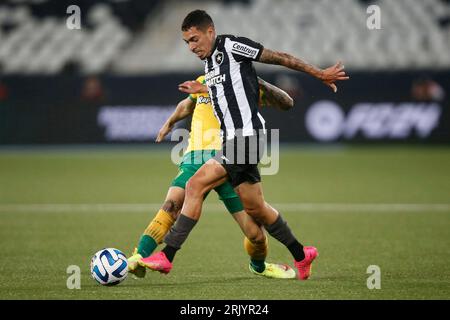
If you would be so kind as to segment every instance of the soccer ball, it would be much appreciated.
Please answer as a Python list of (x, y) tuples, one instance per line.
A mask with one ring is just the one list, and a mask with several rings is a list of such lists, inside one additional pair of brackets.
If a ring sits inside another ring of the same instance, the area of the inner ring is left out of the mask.
[(92, 257), (90, 266), (91, 274), (94, 280), (95, 280), (102, 285), (111, 286), (116, 285), (123, 281), (127, 277), (128, 273), (128, 264), (126, 256), (119, 250), (114, 248), (106, 248), (99, 251)]

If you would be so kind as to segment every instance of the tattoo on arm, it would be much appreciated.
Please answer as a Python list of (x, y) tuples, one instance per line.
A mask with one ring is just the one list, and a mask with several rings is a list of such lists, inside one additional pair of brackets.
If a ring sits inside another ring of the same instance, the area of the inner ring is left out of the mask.
[(293, 70), (304, 72), (309, 74), (319, 79), (323, 79), (323, 71), (319, 68), (318, 68), (307, 62), (286, 53), (271, 50), (264, 48), (259, 61), (260, 62), (268, 64), (281, 65)]
[(293, 107), (294, 103), (292, 98), (286, 92), (279, 88), (267, 82), (260, 78), (258, 78), (258, 82), (264, 93), (267, 101), (267, 105), (283, 110), (287, 110)]

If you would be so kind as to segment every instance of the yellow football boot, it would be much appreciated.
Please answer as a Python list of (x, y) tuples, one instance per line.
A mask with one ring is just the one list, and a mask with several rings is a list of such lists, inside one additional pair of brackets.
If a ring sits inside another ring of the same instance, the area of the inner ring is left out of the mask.
[(269, 278), (286, 279), (292, 279), (296, 278), (296, 274), (294, 270), (290, 266), (282, 264), (270, 263), (265, 262), (265, 269), (262, 273), (255, 271), (250, 263), (249, 266), (249, 270), (253, 273), (257, 275), (264, 276)]
[(143, 257), (139, 254), (137, 252), (137, 248), (135, 248), (135, 249), (132, 256), (128, 258), (128, 272), (129, 272), (138, 278), (144, 278), (146, 273), (146, 268), (142, 266), (138, 263)]

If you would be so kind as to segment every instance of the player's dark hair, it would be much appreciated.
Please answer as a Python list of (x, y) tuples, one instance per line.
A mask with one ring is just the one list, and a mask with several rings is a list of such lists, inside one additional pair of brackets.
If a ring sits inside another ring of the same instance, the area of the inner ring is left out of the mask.
[(181, 31), (186, 31), (190, 29), (192, 27), (196, 27), (199, 29), (204, 30), (210, 26), (214, 26), (213, 20), (212, 19), (206, 11), (202, 10), (194, 10), (187, 15), (183, 21), (181, 29), (183, 30)]

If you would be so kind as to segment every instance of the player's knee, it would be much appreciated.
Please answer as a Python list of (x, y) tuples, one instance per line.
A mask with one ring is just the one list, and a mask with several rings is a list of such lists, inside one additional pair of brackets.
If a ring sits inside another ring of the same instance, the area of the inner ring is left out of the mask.
[(187, 182), (185, 192), (186, 190), (186, 195), (189, 197), (198, 197), (203, 196), (204, 192), (205, 194), (203, 183), (202, 185), (201, 181), (194, 176)]
[(168, 213), (175, 219), (176, 219), (179, 214), (181, 210), (182, 204), (175, 200), (174, 200), (169, 199), (165, 201), (162, 207), (162, 209)]
[(265, 242), (266, 240), (265, 234), (264, 233), (262, 229), (258, 227), (254, 228), (252, 228), (246, 235), (246, 236), (251, 243), (256, 244), (260, 244)]
[(246, 206), (245, 207), (245, 211), (252, 217), (258, 220), (259, 222), (264, 215), (264, 203), (253, 203)]

